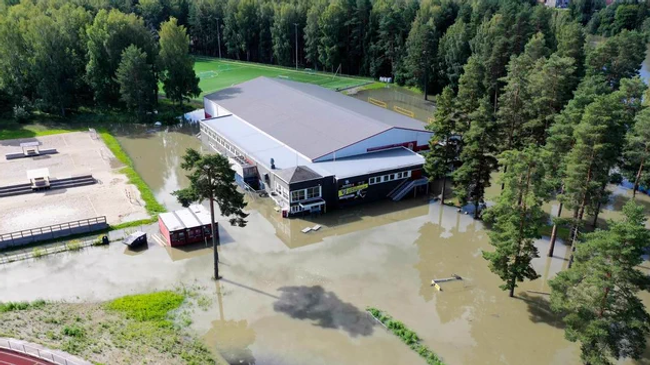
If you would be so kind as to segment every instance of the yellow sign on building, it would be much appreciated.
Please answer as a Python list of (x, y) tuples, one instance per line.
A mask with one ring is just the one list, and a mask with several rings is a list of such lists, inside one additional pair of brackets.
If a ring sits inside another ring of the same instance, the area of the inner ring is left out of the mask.
[(359, 191), (367, 189), (370, 185), (368, 183), (364, 183), (362, 184), (346, 188), (344, 188), (338, 191), (338, 195), (340, 199), (341, 198), (345, 196), (357, 193)]

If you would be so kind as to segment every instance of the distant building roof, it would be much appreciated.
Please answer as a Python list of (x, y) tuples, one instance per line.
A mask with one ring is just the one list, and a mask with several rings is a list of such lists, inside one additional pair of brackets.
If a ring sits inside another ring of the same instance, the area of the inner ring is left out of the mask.
[(315, 85), (284, 80), (260, 77), (229, 88), (207, 95), (206, 98), (213, 101), (275, 139), (295, 150), (307, 158), (312, 160), (370, 137), (394, 128), (408, 129), (425, 131), (424, 123), (399, 114)]

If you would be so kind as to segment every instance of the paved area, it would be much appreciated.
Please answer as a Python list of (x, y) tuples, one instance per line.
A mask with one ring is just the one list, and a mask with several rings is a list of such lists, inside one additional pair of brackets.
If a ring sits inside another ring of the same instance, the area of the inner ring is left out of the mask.
[[(3, 208), (0, 212), (0, 234), (99, 216), (106, 216), (109, 224), (114, 224), (147, 218), (147, 214), (136, 187), (128, 183), (125, 175), (119, 173), (120, 164), (101, 140), (92, 138), (88, 132), (76, 132), (64, 134), (26, 139), (6, 140), (0, 141), (0, 186), (27, 183), (26, 171), (41, 168), (48, 168), (52, 178), (64, 178), (91, 173), (100, 183), (93, 185), (0, 198), (0, 202)], [(3, 157), (5, 153), (20, 151), (20, 142), (41, 141), (42, 148), (57, 148), (58, 154), (12, 160), (7, 160)]]

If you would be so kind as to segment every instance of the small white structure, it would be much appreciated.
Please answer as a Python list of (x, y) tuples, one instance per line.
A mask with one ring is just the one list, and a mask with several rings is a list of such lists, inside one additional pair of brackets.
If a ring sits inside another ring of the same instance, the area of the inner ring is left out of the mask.
[(35, 141), (32, 142), (28, 142), (20, 143), (20, 148), (21, 146), (24, 155), (27, 156), (31, 156), (40, 154), (39, 147), (41, 142)]
[(46, 189), (50, 187), (50, 173), (48, 168), (40, 168), (42, 169), (27, 170), (27, 176), (31, 184), (32, 191), (33, 190)]

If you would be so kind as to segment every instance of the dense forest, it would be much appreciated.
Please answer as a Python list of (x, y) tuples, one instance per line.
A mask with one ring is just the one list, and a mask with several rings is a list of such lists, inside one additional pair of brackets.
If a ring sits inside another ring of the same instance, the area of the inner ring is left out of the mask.
[[(439, 94), (448, 85), (458, 92), (460, 79), (466, 68), (480, 73), (481, 87), (490, 95), (496, 108), (499, 93), (503, 91), (511, 57), (521, 54), (532, 36), (543, 38), (543, 52), (560, 57), (572, 57), (574, 70), (562, 97), (567, 99), (586, 71), (585, 57), (595, 46), (585, 43), (587, 34), (615, 37), (626, 30), (631, 32), (620, 35), (633, 46), (621, 55), (623, 64), (613, 63), (624, 72), (610, 77), (626, 77), (635, 72), (624, 67), (638, 65), (644, 52), (629, 52), (638, 49), (650, 24), (647, 20), (650, 11), (647, 2), (620, 1), (606, 7), (604, 0), (573, 0), (569, 10), (552, 9), (532, 0), (308, 0), (283, 1), (261, 0), (24, 0), (0, 0), (0, 107), (5, 111), (15, 108), (18, 117), (31, 109), (62, 113), (83, 105), (128, 105), (119, 95), (117, 68), (127, 47), (132, 44), (144, 52), (154, 78), (166, 74), (158, 60), (161, 24), (173, 18), (182, 31), (188, 33), (192, 53), (288, 66), (297, 64), (301, 67), (373, 77), (390, 76), (397, 84), (426, 88), (431, 94)], [(610, 54), (619, 43), (598, 52)], [(197, 85), (183, 85), (183, 89), (194, 91)], [(564, 100), (559, 100), (554, 109), (562, 108)], [(595, 68), (598, 56), (588, 61)], [(482, 70), (470, 69), (480, 63)]]
[[(650, 329), (650, 317), (635, 293), (650, 289), (650, 280), (637, 269), (643, 251), (650, 243), (643, 210), (632, 202), (624, 207), (624, 220), (603, 225), (597, 216), (609, 197), (608, 184), (630, 180), (634, 197), (640, 187), (650, 187), (650, 103), (646, 85), (638, 76), (650, 29), (650, 4), (645, 1), (618, 1), (606, 6), (604, 0), (572, 0), (568, 9), (553, 9), (531, 0), (139, 0), (1, 0), (0, 5), (0, 111), (21, 121), (34, 111), (64, 115), (80, 108), (125, 108), (138, 115), (149, 115), (158, 101), (158, 81), (162, 82), (166, 96), (178, 104), (200, 93), (190, 53), (367, 76), (391, 76), (397, 84), (425, 89), (435, 95), (436, 111), (429, 128), (435, 133), (425, 167), (430, 177), (451, 183), (456, 205), (474, 207), (473, 214), (488, 224), (493, 251), (483, 253), (492, 271), (504, 281), (503, 288), (513, 296), (518, 282), (539, 277), (530, 262), (540, 255), (534, 243), (549, 220), (541, 205), (554, 199), (560, 207), (553, 218), (548, 257), (552, 257), (556, 240), (564, 228), (571, 254), (569, 268), (551, 281), (551, 306), (565, 319), (567, 339), (581, 342), (583, 363), (608, 365), (613, 358), (642, 356)], [(498, 182), (502, 192), (491, 207), (482, 211), (487, 187)], [(493, 181), (496, 170), (500, 172), (500, 181)]]

